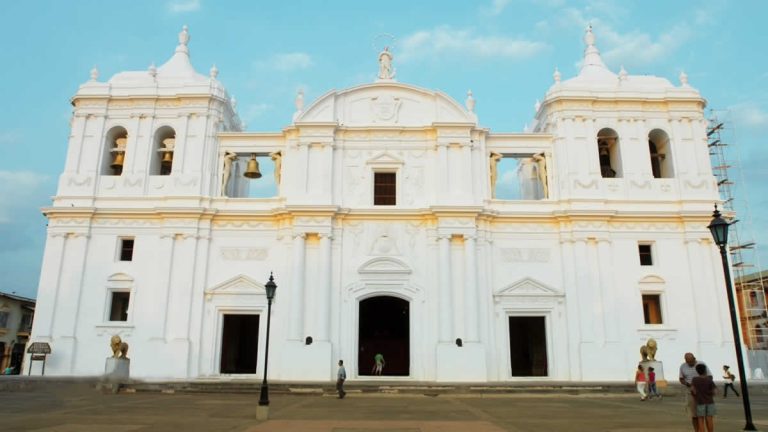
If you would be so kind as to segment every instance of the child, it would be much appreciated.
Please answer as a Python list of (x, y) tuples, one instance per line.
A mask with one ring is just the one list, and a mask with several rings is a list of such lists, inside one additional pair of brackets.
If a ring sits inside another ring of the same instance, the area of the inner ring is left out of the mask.
[(716, 387), (711, 376), (707, 376), (707, 369), (705, 365), (701, 364), (697, 364), (695, 368), (698, 375), (692, 378), (691, 385), (691, 390), (696, 402), (696, 414), (698, 425), (698, 431), (703, 432), (706, 424), (706, 431), (710, 432), (714, 432), (714, 421), (713, 417), (716, 413), (714, 401), (714, 395)]
[(644, 370), (642, 365), (638, 363), (638, 366), (635, 377), (635, 382), (637, 389), (641, 396), (641, 401), (645, 401), (647, 399), (646, 392), (646, 379)]
[(649, 371), (648, 376), (648, 387), (649, 399), (655, 396), (658, 398), (662, 398), (661, 394), (658, 393), (656, 385), (656, 376), (654, 367), (649, 367), (648, 370)]
[(727, 393), (729, 388), (734, 392), (738, 398), (740, 395), (736, 390), (733, 384), (735, 379), (735, 375), (729, 372), (729, 366), (725, 365), (723, 367), (724, 372), (723, 377), (726, 381), (724, 385), (724, 394), (723, 398), (727, 398)]

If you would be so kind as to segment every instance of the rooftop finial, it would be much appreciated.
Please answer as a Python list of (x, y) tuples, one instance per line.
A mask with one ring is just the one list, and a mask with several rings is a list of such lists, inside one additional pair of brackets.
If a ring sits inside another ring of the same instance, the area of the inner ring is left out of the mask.
[(681, 85), (685, 87), (689, 85), (688, 82), (688, 76), (685, 72), (681, 70), (681, 72), (679, 76), (679, 78)]
[(295, 99), (295, 103), (296, 111), (299, 112), (303, 111), (304, 105), (304, 93), (303, 89), (299, 88), (297, 92)]
[(385, 47), (378, 57), (379, 63), (379, 69), (378, 78), (381, 80), (393, 80), (396, 73), (392, 65), (393, 56), (391, 52), (389, 51), (389, 47)]
[(467, 91), (467, 97), (465, 103), (466, 108), (471, 112), (474, 112), (476, 101), (473, 96), (471, 89)]
[(594, 33), (592, 32), (592, 28), (591, 24), (589, 24), (586, 30), (584, 38), (584, 41), (587, 46), (591, 46), (595, 45), (596, 38), (595, 37)]
[(149, 66), (148, 71), (148, 72), (152, 77), (156, 77), (157, 73), (157, 67), (156, 67), (154, 62)]
[(219, 71), (215, 64), (213, 64), (209, 72), (210, 78), (212, 79), (216, 79), (218, 75)]
[(99, 75), (99, 71), (97, 67), (95, 65), (90, 71), (90, 79), (91, 81), (95, 81), (98, 79)]
[(584, 72), (585, 68), (596, 67), (600, 69), (608, 70), (601, 58), (599, 51), (595, 45), (595, 40), (596, 40), (591, 24), (587, 27), (584, 39), (586, 46), (581, 70)]
[(234, 95), (232, 95), (230, 99), (231, 107), (232, 105), (233, 110), (236, 109), (237, 105), (237, 101)]
[(190, 37), (187, 25), (184, 25), (181, 32), (179, 33), (178, 38), (179, 44), (176, 49), (176, 52), (181, 52), (188, 53), (188, 45)]
[(535, 112), (538, 112), (541, 107), (541, 103), (540, 100), (536, 99), (534, 106)]
[(620, 81), (624, 81), (626, 80), (628, 76), (628, 72), (625, 69), (623, 65), (622, 65), (620, 69), (619, 75), (619, 79)]
[(561, 80), (561, 74), (557, 67), (555, 67), (555, 70), (553, 74), (553, 77), (556, 84), (559, 84)]

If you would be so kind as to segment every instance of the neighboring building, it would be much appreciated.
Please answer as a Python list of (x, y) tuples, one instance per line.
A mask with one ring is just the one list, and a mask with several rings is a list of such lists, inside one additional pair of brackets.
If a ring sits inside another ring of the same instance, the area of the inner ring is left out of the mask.
[(4, 372), (9, 366), (15, 374), (20, 373), (26, 345), (29, 340), (35, 311), (35, 300), (11, 294), (0, 292), (0, 373)]
[[(67, 159), (52, 206), (44, 210), (49, 222), (32, 340), (51, 344), (46, 375), (97, 375), (103, 372), (110, 336), (118, 334), (130, 344), (131, 376), (151, 379), (247, 376), (262, 372), (267, 304), (263, 285), (272, 271), (278, 285), (271, 324), (270, 377), (279, 380), (332, 381), (338, 359), (345, 359), (350, 379), (369, 379), (375, 353), (386, 357), (385, 375), (418, 381), (627, 380), (648, 337), (655, 338), (671, 379), (687, 350), (715, 365), (735, 362), (720, 257), (707, 229), (718, 194), (708, 157), (703, 98), (682, 73), (678, 87), (663, 78), (612, 72), (603, 64), (589, 29), (582, 69), (576, 77), (562, 81), (559, 71), (537, 110), (534, 126), (524, 133), (498, 133), (479, 126), (471, 92), (463, 106), (444, 93), (395, 82), (390, 51), (380, 53), (377, 81), (325, 94), (307, 107), (299, 93), (291, 125), (278, 132), (243, 132), (233, 104), (212, 67), (208, 77), (197, 74), (190, 63), (186, 27), (173, 57), (161, 67), (117, 74), (103, 83), (95, 70), (71, 100), (74, 110)], [(247, 198), (248, 181), (242, 174), (257, 177), (253, 154), (264, 164), (274, 162), (277, 197)], [(522, 200), (494, 199), (502, 163), (516, 163)]]
[(768, 350), (768, 315), (766, 312), (766, 292), (768, 292), (768, 271), (755, 272), (736, 279), (735, 284), (737, 292), (741, 295), (741, 300), (739, 304), (742, 331), (749, 347), (754, 350)]

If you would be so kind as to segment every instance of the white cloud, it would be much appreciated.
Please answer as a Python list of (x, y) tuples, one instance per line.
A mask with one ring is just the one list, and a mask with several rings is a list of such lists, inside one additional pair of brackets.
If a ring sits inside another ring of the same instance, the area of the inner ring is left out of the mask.
[(272, 105), (265, 103), (258, 103), (256, 104), (252, 104), (247, 106), (242, 110), (240, 112), (241, 119), (246, 123), (250, 123), (262, 116), (267, 111), (272, 108)]
[(545, 43), (501, 36), (487, 36), (475, 35), (471, 30), (463, 29), (455, 29), (445, 26), (430, 30), (422, 30), (405, 37), (400, 45), (401, 49), (396, 55), (400, 60), (405, 61), (426, 57), (447, 56), (481, 58), (493, 58), (520, 59), (530, 57), (540, 52), (547, 47)]
[(500, 15), (509, 4), (512, 0), (492, 0), (491, 5), (482, 8), (480, 11), (487, 15), (496, 16)]
[(661, 33), (654, 39), (650, 34), (635, 31), (626, 33), (620, 33), (607, 26), (600, 31), (603, 40), (608, 48), (603, 53), (603, 57), (606, 62), (614, 67), (622, 65), (629, 67), (647, 65), (669, 57), (690, 39), (693, 33), (688, 25), (683, 24)]
[(747, 103), (739, 104), (728, 107), (731, 112), (732, 110), (734, 122), (745, 127), (764, 127), (768, 126), (768, 112), (756, 104), (751, 102)]
[(0, 132), (0, 145), (9, 144), (18, 144), (21, 140), (21, 134), (17, 131), (12, 130), (10, 131), (6, 131)]
[[(40, 196), (42, 186), (48, 179), (48, 177), (40, 173), (28, 171), (16, 171), (0, 170), (0, 224), (10, 223), (16, 220), (14, 216), (19, 208), (29, 206), (30, 197)], [(36, 206), (43, 203), (35, 203), (32, 205)]]
[(254, 62), (254, 66), (258, 68), (267, 68), (282, 71), (292, 71), (310, 68), (314, 63), (310, 55), (302, 52), (294, 52), (292, 53), (284, 53), (276, 54), (265, 60)]
[(179, 13), (194, 12), (200, 10), (201, 6), (201, 0), (172, 0), (167, 3), (168, 10), (173, 13)]

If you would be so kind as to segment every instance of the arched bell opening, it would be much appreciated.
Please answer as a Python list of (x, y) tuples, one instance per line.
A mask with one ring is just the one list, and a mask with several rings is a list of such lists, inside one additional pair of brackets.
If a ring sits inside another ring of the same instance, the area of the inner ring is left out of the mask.
[(669, 178), (673, 177), (672, 160), (669, 153), (669, 137), (666, 132), (660, 129), (654, 129), (649, 133), (648, 138), (649, 149), (652, 172), (654, 178)]
[(618, 178), (622, 177), (622, 172), (619, 148), (619, 138), (618, 134), (615, 130), (608, 128), (602, 128), (597, 135), (597, 148), (599, 157), (600, 171), (603, 178)]
[(105, 137), (105, 146), (102, 158), (101, 169), (100, 171), (102, 175), (116, 175), (118, 176), (122, 174), (125, 161), (125, 157), (127, 149), (127, 142), (128, 134), (126, 129), (120, 126), (116, 126), (109, 130)]
[(172, 171), (176, 146), (176, 133), (174, 129), (168, 126), (163, 126), (156, 131), (154, 137), (151, 157), (150, 170), (150, 175), (170, 175)]

